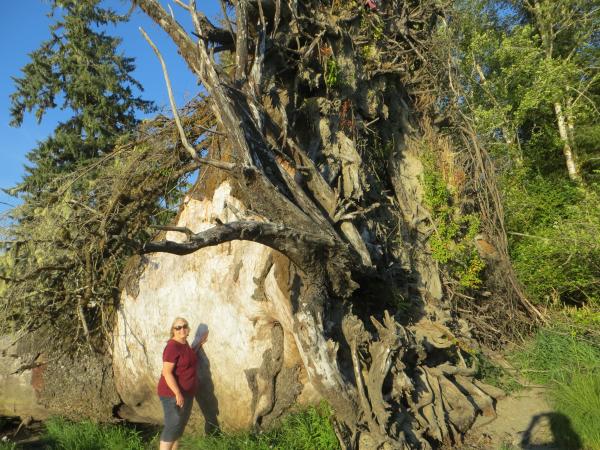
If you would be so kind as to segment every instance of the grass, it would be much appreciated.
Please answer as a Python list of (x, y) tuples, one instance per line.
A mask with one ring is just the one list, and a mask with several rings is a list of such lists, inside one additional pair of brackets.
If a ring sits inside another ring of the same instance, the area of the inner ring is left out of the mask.
[(567, 323), (562, 322), (545, 329), (541, 329), (527, 346), (513, 358), (515, 363), (529, 380), (536, 383), (549, 385), (549, 400), (554, 407), (557, 419), (554, 434), (558, 441), (562, 441), (566, 448), (580, 448), (600, 450), (600, 340), (593, 334), (577, 331)]
[(222, 434), (214, 436), (191, 437), (184, 437), (180, 447), (183, 450), (270, 450), (274, 449), (289, 450), (339, 450), (339, 445), (331, 423), (331, 412), (327, 404), (322, 404), (317, 407), (310, 407), (305, 410), (288, 416), (283, 420), (271, 431), (259, 434), (244, 433), (240, 434)]
[[(262, 433), (221, 434), (210, 436), (185, 435), (179, 445), (182, 450), (338, 450), (339, 445), (331, 423), (332, 414), (328, 406), (324, 403), (316, 407), (311, 407), (287, 416), (272, 430)], [(144, 439), (138, 431), (121, 425), (99, 424), (87, 421), (75, 423), (61, 418), (52, 418), (45, 424), (46, 432), (44, 438), (45, 448), (60, 450), (150, 450), (158, 447), (158, 434), (150, 439)], [(0, 450), (18, 450), (16, 444), (0, 442)]]
[(565, 382), (575, 372), (588, 372), (600, 368), (600, 343), (581, 334), (573, 331), (563, 324), (559, 324), (549, 328), (541, 329), (530, 343), (518, 354), (514, 358), (514, 362), (531, 381), (542, 384), (554, 382)]
[(144, 450), (148, 447), (137, 431), (125, 427), (105, 424), (99, 424), (87, 421), (77, 423), (71, 422), (61, 418), (52, 418), (46, 424), (46, 439), (49, 448), (60, 450)]
[(569, 425), (574, 433), (579, 437), (586, 448), (600, 450), (600, 370), (588, 372), (576, 372), (565, 382), (558, 382), (551, 393), (551, 399), (556, 411), (569, 419)]
[(14, 443), (4, 442), (0, 442), (0, 450), (17, 450), (17, 448), (15, 444)]

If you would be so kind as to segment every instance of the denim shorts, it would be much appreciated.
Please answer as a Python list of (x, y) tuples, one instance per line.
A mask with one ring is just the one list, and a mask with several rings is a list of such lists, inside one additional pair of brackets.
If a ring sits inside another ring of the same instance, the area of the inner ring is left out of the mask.
[(164, 413), (164, 428), (161, 434), (160, 440), (164, 442), (176, 442), (183, 434), (184, 429), (189, 419), (191, 413), (193, 402), (193, 396), (184, 396), (184, 404), (182, 407), (176, 406), (176, 397), (160, 397)]

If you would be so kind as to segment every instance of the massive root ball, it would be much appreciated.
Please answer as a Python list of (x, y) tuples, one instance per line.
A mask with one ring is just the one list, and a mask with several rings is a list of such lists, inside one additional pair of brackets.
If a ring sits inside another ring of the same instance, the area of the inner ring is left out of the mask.
[[(182, 120), (172, 99), (177, 146), (167, 139), (162, 143), (186, 163), (170, 186), (180, 195), (178, 179), (199, 166), (199, 178), (183, 200), (178, 217), (151, 240), (146, 237), (154, 217), (144, 216), (134, 234), (127, 229), (135, 210), (126, 175), (120, 178), (122, 188), (106, 201), (93, 198), (79, 211), (101, 209), (100, 237), (87, 235), (86, 248), (98, 249), (87, 273), (93, 275), (113, 254), (107, 244), (118, 244), (120, 264), (129, 248), (137, 251), (121, 281), (122, 290), (113, 315), (101, 316), (111, 344), (116, 386), (123, 402), (116, 413), (135, 420), (158, 420), (161, 414), (154, 387), (160, 372), (161, 354), (173, 316), (185, 316), (194, 326), (207, 325), (211, 334), (201, 359), (199, 404), (205, 428), (266, 428), (294, 404), (326, 400), (334, 410), (334, 426), (343, 449), (428, 449), (447, 442), (458, 443), (469, 429), (494, 417), (494, 403), (501, 393), (475, 380), (475, 360), (461, 343), (470, 333), (448, 300), (455, 287), (444, 274), (443, 264), (433, 258), (430, 238), (440, 234), (425, 198), (425, 157), (434, 158), (453, 143), (432, 126), (439, 103), (431, 94), (437, 87), (426, 57), (440, 12), (438, 0), (384, 0), (365, 6), (364, 2), (234, 0), (235, 26), (227, 19), (223, 31), (206, 20), (192, 0), (187, 5), (177, 2), (192, 19), (195, 31), (190, 34), (154, 0), (136, 0), (136, 4), (172, 38), (185, 61), (204, 86), (213, 115), (199, 127)], [(477, 161), (465, 166), (460, 186), (454, 186), (457, 214), (478, 214), (476, 202), (460, 203), (467, 196), (494, 203), (493, 189), (476, 184), (489, 164), (477, 146)], [(89, 342), (92, 338), (86, 327), (93, 310), (88, 298), (71, 312), (82, 324)], [(484, 214), (486, 231), (503, 230), (497, 214)], [(158, 175), (143, 175), (135, 198), (146, 201), (143, 188)], [(150, 205), (165, 199), (153, 190), (148, 194)], [(220, 61), (215, 55), (223, 51), (231, 52)], [(497, 252), (505, 259), (505, 245)]]

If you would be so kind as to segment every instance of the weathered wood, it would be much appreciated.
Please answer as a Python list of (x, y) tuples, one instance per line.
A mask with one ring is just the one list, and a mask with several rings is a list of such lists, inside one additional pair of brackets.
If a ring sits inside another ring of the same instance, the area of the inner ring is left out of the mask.
[[(492, 416), (494, 396), (471, 380), (477, 368), (465, 366), (454, 334), (433, 314), (409, 330), (380, 306), (369, 330), (349, 305), (361, 301), (353, 296), (360, 280), (369, 286), (387, 278), (391, 286), (399, 283), (388, 270), (401, 265), (418, 280), (418, 287), (405, 290), (422, 302), (443, 297), (437, 266), (428, 254), (422, 223), (431, 219), (422, 207), (418, 155), (405, 155), (403, 143), (414, 130), (407, 119), (409, 98), (404, 95), (396, 56), (370, 71), (363, 67), (374, 62), (361, 60), (356, 50), (368, 29), (357, 22), (359, 17), (315, 1), (278, 0), (274, 2), (235, 0), (236, 31), (218, 30), (197, 12), (194, 0), (188, 6), (198, 39), (195, 43), (154, 0), (138, 0), (139, 6), (170, 35), (187, 63), (206, 88), (233, 164), (226, 176), (244, 205), (266, 219), (262, 222), (241, 220), (217, 225), (200, 233), (186, 233), (186, 240), (144, 243), (142, 253), (165, 252), (182, 255), (235, 240), (254, 241), (283, 253), (297, 267), (300, 283), (292, 312), (286, 317), (310, 381), (334, 409), (338, 436), (344, 449), (429, 448), (433, 443), (459, 439), (481, 415)], [(420, 48), (426, 23), (432, 23), (437, 9), (415, 1), (414, 9), (392, 2), (376, 14), (387, 14), (385, 38), (401, 49), (405, 70), (425, 58)], [(234, 45), (235, 72), (231, 78), (218, 69), (209, 47), (213, 43)], [(263, 387), (253, 415), (255, 424), (275, 406), (272, 394), (274, 380), (258, 380)], [(377, 162), (388, 167), (388, 179), (378, 179), (385, 171), (366, 167), (369, 155), (367, 143), (389, 152), (386, 160)], [(345, 374), (338, 351), (342, 344), (351, 361), (351, 372)], [(400, 232), (389, 224), (400, 215)], [(377, 214), (384, 218), (377, 226), (369, 215)], [(408, 31), (408, 20), (420, 24)], [(279, 368), (277, 357), (272, 355), (273, 367)], [(364, 11), (365, 25), (370, 17)]]

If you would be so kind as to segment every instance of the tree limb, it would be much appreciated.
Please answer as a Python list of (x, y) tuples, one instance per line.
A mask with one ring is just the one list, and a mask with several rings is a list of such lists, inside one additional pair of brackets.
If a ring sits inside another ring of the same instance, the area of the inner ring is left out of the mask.
[[(232, 170), (236, 164), (207, 159), (202, 159), (198, 156), (197, 152), (189, 142), (185, 134), (176, 106), (166, 65), (160, 52), (143, 28), (138, 28), (157, 56), (161, 64), (166, 85), (169, 99), (174, 118), (183, 146), (193, 159), (200, 164), (204, 163), (211, 166), (225, 170)], [(215, 133), (213, 130), (204, 129), (208, 132)]]
[(204, 248), (236, 240), (242, 240), (256, 242), (267, 246), (281, 252), (288, 257), (301, 268), (305, 268), (317, 257), (315, 252), (321, 252), (327, 248), (332, 248), (338, 245), (334, 237), (324, 233), (320, 235), (303, 232), (281, 225), (269, 223), (250, 221), (238, 221), (219, 225), (198, 233), (189, 235), (188, 241), (178, 242), (165, 240), (142, 244), (141, 254), (160, 252), (181, 255), (187, 255)]

